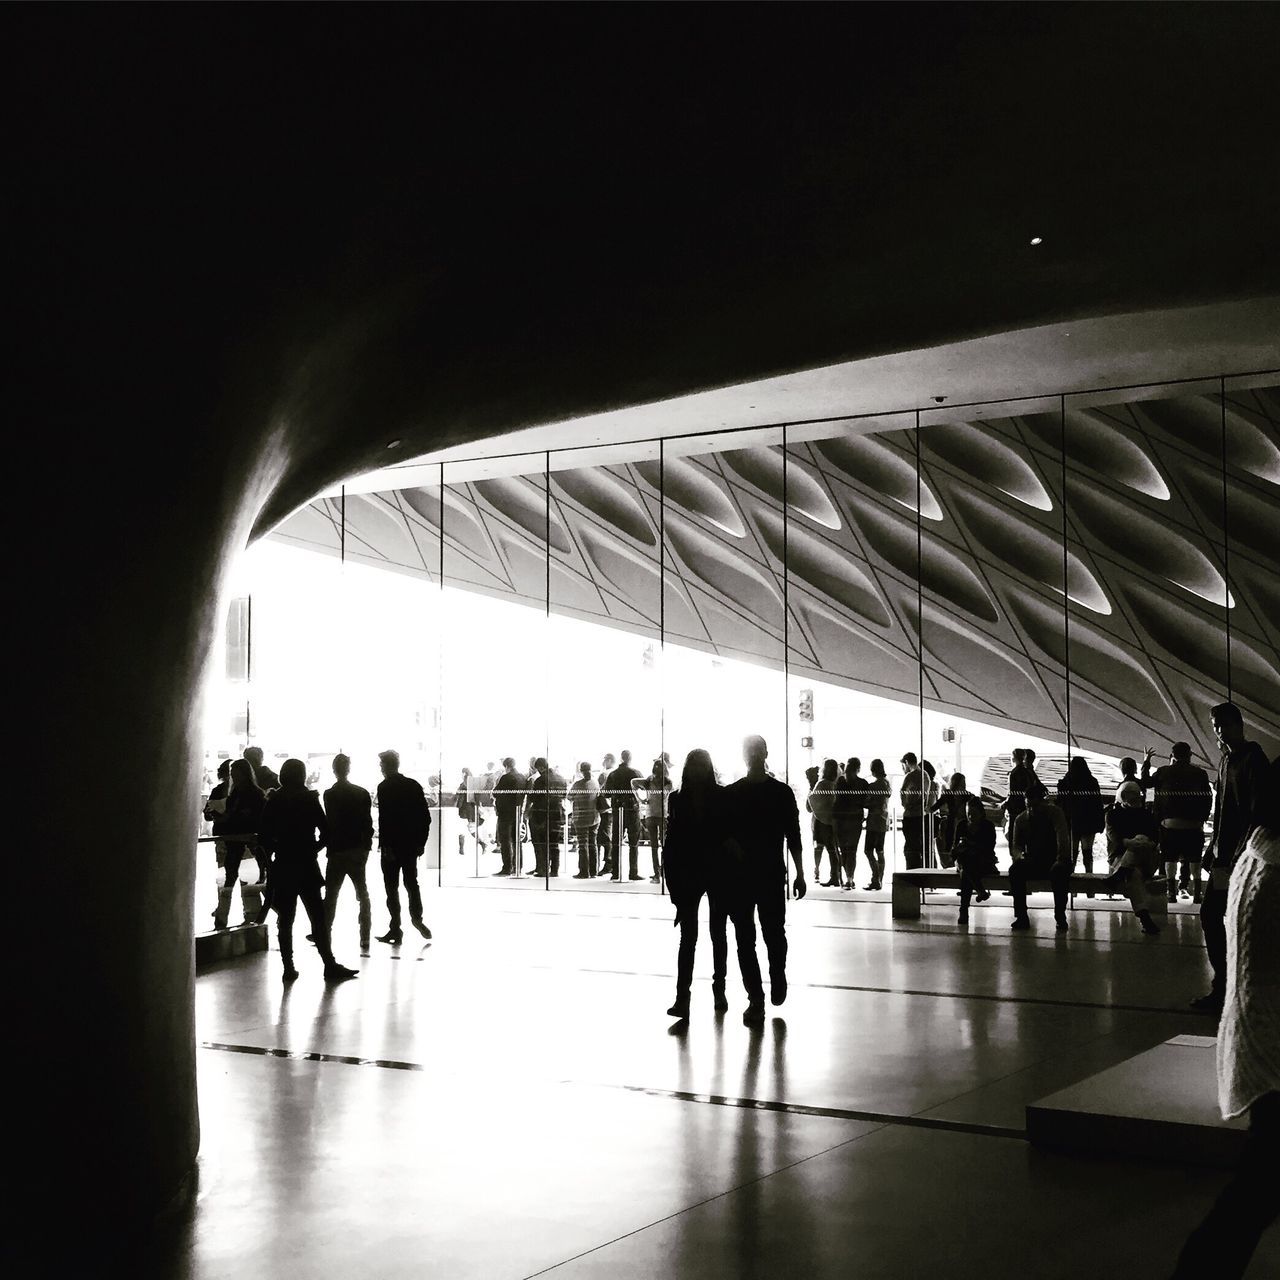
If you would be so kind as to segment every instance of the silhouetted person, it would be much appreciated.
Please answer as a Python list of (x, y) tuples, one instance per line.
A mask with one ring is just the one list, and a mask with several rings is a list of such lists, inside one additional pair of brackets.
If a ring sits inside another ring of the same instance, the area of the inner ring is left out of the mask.
[(1213, 834), (1203, 866), (1210, 871), (1210, 881), (1203, 896), (1200, 914), (1206, 949), (1213, 972), (1212, 990), (1192, 1003), (1195, 1008), (1216, 1014), (1221, 1013), (1226, 983), (1226, 931), (1227, 889), (1237, 856), (1257, 824), (1265, 796), (1268, 761), (1260, 745), (1246, 738), (1241, 713), (1234, 703), (1226, 702), (1211, 709), (1211, 721), (1223, 754), (1219, 765), (1213, 816)]
[(607, 790), (609, 777), (616, 765), (616, 758), (610, 753), (606, 753), (602, 760), (602, 767), (596, 779), (599, 790), (597, 809), (600, 815), (600, 821), (597, 828), (597, 838), (601, 856), (601, 862), (598, 874), (618, 878), (617, 868), (614, 864), (611, 830), (612, 824), (612, 810)]
[(1185, 866), (1194, 885), (1194, 901), (1202, 902), (1202, 881), (1201, 868), (1204, 843), (1204, 826), (1212, 808), (1212, 793), (1208, 773), (1191, 763), (1191, 749), (1189, 743), (1181, 741), (1172, 745), (1169, 763), (1151, 772), (1152, 748), (1146, 748), (1139, 782), (1152, 793), (1155, 816), (1159, 822), (1160, 857), (1165, 869), (1168, 902), (1177, 901), (1179, 865)]
[(541, 877), (549, 876), (558, 877), (565, 816), (564, 803), (567, 792), (565, 780), (551, 767), (546, 759), (539, 757), (534, 762), (536, 776), (529, 781), (526, 812), (531, 838), (534, 845), (536, 863), (534, 874)]
[(951, 777), (948, 787), (939, 794), (932, 807), (940, 817), (938, 840), (940, 850), (953, 856), (958, 827), (965, 819), (969, 800), (973, 797), (967, 788), (967, 781), (964, 773), (954, 772)]
[(527, 778), (516, 769), (514, 758), (507, 757), (502, 760), (503, 772), (493, 783), (492, 792), (496, 821), (497, 839), (501, 860), (501, 868), (494, 876), (509, 876), (520, 869), (522, 862), (520, 843), (521, 821), (528, 783)]
[(1126, 893), (1146, 935), (1155, 936), (1160, 932), (1148, 909), (1145, 883), (1154, 873), (1158, 865), (1159, 827), (1154, 814), (1144, 807), (1141, 788), (1136, 781), (1130, 780), (1120, 785), (1117, 802), (1107, 811), (1105, 827), (1111, 874), (1105, 883), (1109, 889), (1119, 888)]
[(254, 774), (255, 781), (261, 790), (266, 793), (278, 788), (280, 784), (280, 779), (273, 769), (264, 763), (264, 754), (261, 748), (257, 746), (247, 746), (243, 752), (243, 758), (249, 762)]
[(815, 884), (820, 884), (820, 861), (824, 849), (828, 855), (829, 879), (824, 887), (840, 887), (841, 875), (834, 825), (835, 809), (837, 797), (838, 762), (833, 759), (825, 759), (819, 776), (813, 780), (807, 801), (812, 817), (812, 829)]
[(884, 844), (889, 822), (889, 808), (892, 792), (883, 761), (877, 758), (871, 761), (869, 767), (871, 778), (866, 784), (865, 793), (867, 799), (864, 848), (872, 878), (865, 888), (873, 892), (882, 889), (885, 867)]
[(589, 761), (582, 761), (578, 767), (578, 777), (569, 788), (572, 826), (578, 854), (578, 871), (573, 878), (579, 879), (594, 878), (596, 874), (596, 834), (600, 818), (598, 809), (599, 787), (592, 775), (592, 767)]
[(1250, 1130), (1234, 1175), (1203, 1222), (1191, 1234), (1180, 1257), (1173, 1280), (1204, 1280), (1204, 1276), (1234, 1280), (1244, 1275), (1261, 1236), (1280, 1214), (1280, 1011), (1280, 831), (1280, 760), (1279, 756), (1258, 773), (1258, 801), (1252, 812), (1255, 825), (1237, 854), (1230, 880), (1225, 925), (1226, 980), (1225, 998), (1217, 1034), (1216, 1057), (1219, 1108), (1224, 1121), (1249, 1113)]
[(661, 852), (665, 838), (667, 800), (672, 787), (667, 766), (662, 758), (654, 760), (651, 774), (633, 785), (638, 789), (643, 789), (645, 796), (645, 833), (651, 847), (652, 870), (651, 883), (659, 883), (661, 879)]
[(337, 964), (332, 953), (322, 894), (322, 878), (317, 859), (318, 850), (326, 846), (328, 835), (327, 819), (315, 792), (305, 787), (306, 771), (303, 761), (290, 758), (283, 764), (280, 788), (268, 794), (263, 808), (259, 832), (261, 841), (272, 855), (271, 874), (272, 906), (277, 916), (278, 935), (283, 967), (283, 978), (287, 983), (299, 977), (293, 961), (293, 928), (297, 904), (300, 898), (312, 928), (312, 938), (325, 965), (325, 981), (336, 982), (357, 976), (356, 971)]
[(608, 775), (606, 786), (612, 808), (612, 841), (614, 853), (614, 880), (620, 880), (621, 848), (624, 835), (629, 849), (629, 879), (636, 882), (642, 878), (638, 871), (638, 856), (640, 813), (638, 799), (632, 785), (642, 775), (630, 765), (631, 752), (624, 749), (620, 754), (620, 764)]
[(923, 866), (924, 838), (926, 824), (925, 803), (928, 781), (914, 753), (906, 752), (900, 762), (904, 776), (899, 795), (902, 814), (903, 853), (906, 869), (918, 869)]
[(1012, 751), (1013, 766), (1007, 777), (1007, 795), (1004, 806), (1006, 815), (1007, 829), (1011, 833), (1015, 818), (1024, 811), (1027, 805), (1026, 794), (1030, 785), (1038, 780), (1034, 767), (1035, 755), (1034, 750), (1022, 748)]
[[(702, 896), (708, 896), (713, 963), (713, 1001), (716, 1012), (726, 1012), (727, 941), (730, 883), (734, 876), (726, 849), (727, 817), (724, 790), (719, 786), (709, 752), (696, 748), (686, 757), (680, 788), (671, 794), (663, 855), (668, 890), (671, 896), (680, 933), (675, 1001), (667, 1014), (682, 1019), (689, 1017), (692, 981), (699, 926), (698, 913)], [(752, 926), (751, 945), (754, 960), (754, 930)]]
[(953, 834), (952, 848), (960, 874), (960, 887), (961, 901), (958, 924), (968, 924), (970, 903), (975, 897), (978, 902), (986, 901), (990, 896), (983, 884), (983, 877), (998, 875), (996, 852), (996, 829), (986, 815), (982, 801), (977, 796), (968, 795), (966, 804), (965, 816), (957, 822)]
[(1010, 848), (1013, 859), (1009, 874), (1014, 911), (1013, 930), (1030, 930), (1030, 921), (1027, 912), (1027, 882), (1036, 879), (1050, 879), (1053, 894), (1056, 926), (1059, 932), (1069, 928), (1066, 916), (1070, 871), (1070, 836), (1066, 818), (1060, 809), (1046, 802), (1047, 789), (1036, 779), (1028, 784), (1023, 795), (1025, 807), (1015, 818), (1010, 833)]
[(837, 792), (833, 815), (833, 823), (836, 845), (839, 853), (844, 889), (848, 891), (854, 888), (857, 852), (866, 816), (866, 793), (867, 781), (860, 773), (861, 761), (854, 756), (847, 761), (843, 774), (837, 781)]
[(941, 789), (937, 781), (937, 772), (935, 766), (927, 759), (921, 759), (920, 764), (922, 775), (921, 802), (924, 814), (922, 837), (926, 866), (936, 866), (934, 855), (937, 841), (937, 826), (936, 811)]
[[(1105, 813), (1099, 785), (1083, 757), (1077, 756), (1070, 759), (1067, 771), (1057, 784), (1058, 806), (1067, 817), (1071, 841), (1071, 869), (1075, 868), (1078, 859), (1082, 859), (1084, 873), (1093, 874), (1093, 855), (1096, 836), (1105, 828)], [(1092, 888), (1087, 891), (1089, 897), (1095, 896)]]
[(429, 807), (421, 785), (400, 772), (399, 752), (388, 750), (378, 754), (384, 779), (377, 787), (379, 846), (389, 919), (389, 929), (377, 940), (398, 946), (403, 940), (399, 884), (403, 877), (412, 924), (424, 938), (431, 939), (431, 932), (423, 922), (423, 907), (418, 878), (417, 862), (424, 852), (431, 824)]
[(1114, 792), (1114, 800), (1118, 802), (1121, 788), (1128, 782), (1132, 782), (1139, 786), (1140, 790), (1144, 790), (1138, 772), (1138, 765), (1135, 759), (1131, 757), (1123, 757), (1117, 762), (1121, 775), (1121, 779)]
[[(230, 787), (229, 774), (230, 760), (221, 760), (217, 767), (216, 774), (218, 781), (211, 790), (203, 809), (203, 818), (211, 823), (211, 833), (215, 839), (214, 850), (219, 877), (217, 905), (213, 913), (214, 929), (226, 929), (234, 882), (226, 877), (227, 840), (221, 838), (225, 833), (227, 795)], [(247, 923), (250, 914), (242, 890), (242, 909)], [(238, 853), (236, 860), (238, 881), (238, 867), (240, 858)]]
[[(255, 779), (251, 763), (243, 758), (230, 762), (226, 812), (221, 826), (226, 845), (224, 886), (228, 894), (238, 881), (240, 866), (245, 856), (251, 856), (256, 862), (257, 880), (252, 891), (240, 890), (247, 923), (263, 923), (268, 906), (262, 897), (269, 892), (269, 857), (257, 837), (265, 796)], [(256, 912), (250, 917), (251, 904), (255, 896), (257, 900)]]
[(372, 802), (369, 791), (349, 781), (350, 759), (340, 752), (331, 762), (335, 781), (323, 794), (324, 809), (328, 825), (328, 849), (325, 873), (325, 908), (326, 920), (331, 933), (339, 895), (344, 879), (350, 879), (357, 896), (360, 948), (362, 952), (368, 952), (371, 935), (371, 908), (367, 885), (367, 864), (373, 841)]
[(795, 867), (795, 897), (804, 898), (806, 891), (798, 807), (792, 789), (766, 772), (768, 748), (764, 738), (754, 734), (744, 740), (743, 751), (748, 774), (725, 789), (731, 834), (741, 851), (743, 866), (736, 888), (740, 893), (732, 912), (738, 939), (738, 951), (749, 1002), (743, 1018), (746, 1025), (761, 1026), (764, 1020), (763, 989), (755, 948), (753, 911), (757, 913), (768, 956), (772, 1004), (781, 1005), (787, 995), (785, 913), (786, 891), (785, 849), (789, 850)]

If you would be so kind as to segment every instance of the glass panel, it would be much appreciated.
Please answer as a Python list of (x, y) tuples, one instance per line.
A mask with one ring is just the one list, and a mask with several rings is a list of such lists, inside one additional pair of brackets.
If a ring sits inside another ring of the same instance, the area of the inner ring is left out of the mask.
[[(743, 738), (762, 734), (769, 746), (769, 767), (781, 778), (788, 773), (782, 551), (784, 521), (779, 478), (783, 468), (780, 433), (751, 433), (724, 437), (712, 451), (707, 440), (666, 441), (661, 469), (665, 492), (664, 525), (665, 542), (664, 603), (665, 744), (678, 780), (686, 755), (695, 748), (708, 750), (723, 783), (743, 775)], [(656, 494), (657, 470), (651, 466), (648, 477)]]
[(549, 461), (552, 514), (548, 682), (551, 693), (548, 757), (555, 789), (570, 789), (565, 803), (551, 805), (564, 851), (563, 879), (583, 887), (618, 883), (659, 892), (661, 851), (669, 781), (663, 781), (661, 633), (663, 599), (659, 539), (661, 519), (658, 445), (552, 454)]
[[(543, 888), (551, 868), (544, 839), (541, 864), (531, 838), (542, 833), (530, 827), (524, 797), (533, 762), (547, 754), (547, 495), (544, 453), (487, 462), (446, 464), (444, 471), (444, 672), (442, 701), (444, 805), (442, 828), (445, 883), (496, 884), (531, 881), (541, 870)], [(502, 762), (509, 758), (515, 763), (495, 805), (491, 789), (507, 771)], [(500, 795), (513, 789), (519, 801)]]

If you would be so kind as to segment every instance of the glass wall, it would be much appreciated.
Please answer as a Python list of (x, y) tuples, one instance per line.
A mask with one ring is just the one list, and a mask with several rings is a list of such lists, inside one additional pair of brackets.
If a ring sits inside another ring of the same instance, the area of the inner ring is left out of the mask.
[[(207, 792), (219, 761), (261, 745), (269, 769), (294, 754), (323, 792), (336, 752), (350, 754), (354, 781), (376, 788), (379, 751), (392, 746), (430, 794), (435, 820), (422, 876), (441, 885), (663, 894), (661, 850), (670, 793), (692, 748), (706, 748), (726, 784), (743, 775), (743, 738), (766, 738), (769, 770), (793, 788), (802, 817), (805, 878), (823, 895), (858, 900), (903, 868), (947, 864), (956, 815), (971, 793), (1003, 828), (1016, 749), (1035, 752), (1036, 773), (1054, 791), (1072, 756), (1083, 755), (1109, 796), (1122, 758), (1163, 760), (1179, 740), (1211, 771), (1218, 762), (1207, 709), (1231, 696), (1268, 753), (1280, 750), (1280, 598), (1275, 587), (1280, 507), (1280, 379), (1273, 373), (985, 403), (738, 429), (731, 422), (694, 435), (422, 466), (415, 486), (322, 496), (248, 553), (229, 591), (222, 642), (206, 701)], [(837, 832), (823, 770), (884, 798), (883, 871), (870, 806)], [(201, 917), (220, 910), (212, 844), (202, 855)]]

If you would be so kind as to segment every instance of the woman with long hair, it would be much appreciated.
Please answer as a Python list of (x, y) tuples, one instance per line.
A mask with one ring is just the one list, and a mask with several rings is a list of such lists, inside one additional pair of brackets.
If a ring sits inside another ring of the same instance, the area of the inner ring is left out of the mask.
[[(1082, 860), (1085, 873), (1092, 875), (1095, 837), (1105, 829), (1105, 813), (1099, 785), (1086, 760), (1080, 756), (1071, 757), (1066, 774), (1057, 783), (1057, 803), (1067, 816), (1071, 841), (1071, 865), (1073, 872), (1078, 860)], [(1086, 891), (1091, 899), (1094, 895), (1093, 889)]]
[(258, 832), (262, 843), (273, 855), (270, 877), (272, 905), (276, 912), (284, 982), (291, 982), (299, 976), (293, 962), (293, 927), (298, 899), (302, 901), (312, 928), (312, 939), (325, 964), (325, 981), (336, 982), (357, 976), (357, 971), (339, 965), (332, 954), (322, 895), (323, 880), (316, 856), (328, 841), (328, 823), (317, 794), (306, 787), (306, 767), (300, 759), (288, 759), (280, 769), (280, 788), (267, 795)]
[(680, 929), (676, 999), (667, 1014), (678, 1019), (688, 1019), (698, 928), (699, 907), (704, 894), (708, 897), (713, 958), (713, 1000), (717, 1013), (728, 1010), (726, 995), (728, 895), (730, 869), (726, 850), (727, 824), (723, 793), (708, 751), (694, 748), (686, 757), (679, 789), (670, 795), (663, 857), (667, 886), (676, 909), (676, 923)]
[(240, 865), (246, 854), (254, 858), (257, 865), (257, 879), (254, 886), (242, 886), (241, 897), (245, 923), (261, 924), (265, 919), (266, 908), (262, 897), (264, 890), (269, 893), (269, 859), (257, 836), (266, 795), (258, 783), (251, 763), (243, 758), (231, 760), (229, 770), (229, 788), (226, 798), (226, 815), (220, 833), (226, 841), (225, 870), (224, 883), (228, 890), (238, 881)]
[(892, 792), (882, 759), (875, 758), (870, 763), (871, 780), (866, 784), (865, 793), (867, 799), (864, 850), (871, 873), (871, 880), (864, 888), (869, 891), (881, 890), (885, 869), (884, 842), (888, 827), (888, 807)]

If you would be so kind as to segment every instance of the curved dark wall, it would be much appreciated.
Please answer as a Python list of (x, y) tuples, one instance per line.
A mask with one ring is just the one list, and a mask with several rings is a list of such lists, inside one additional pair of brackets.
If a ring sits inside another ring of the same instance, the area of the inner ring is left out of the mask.
[(1276, 292), (1273, 104), (1266, 57), (1278, 42), (1269, 7), (914, 6), (821, 8), (562, 7), (7, 9), (4, 18), (11, 377), (5, 386), (14, 627), (18, 933), (9, 957), (26, 1078), (16, 1121), (12, 1207), (29, 1222), (60, 1205), (66, 1230), (12, 1237), (28, 1268), (68, 1274), (67, 1254), (95, 1256), (179, 1187), (196, 1154), (191, 924), (200, 677), (209, 653), (221, 576), (244, 542), (342, 475), (383, 462), (390, 439), (406, 454), (564, 416), (780, 371), (1068, 317)]

